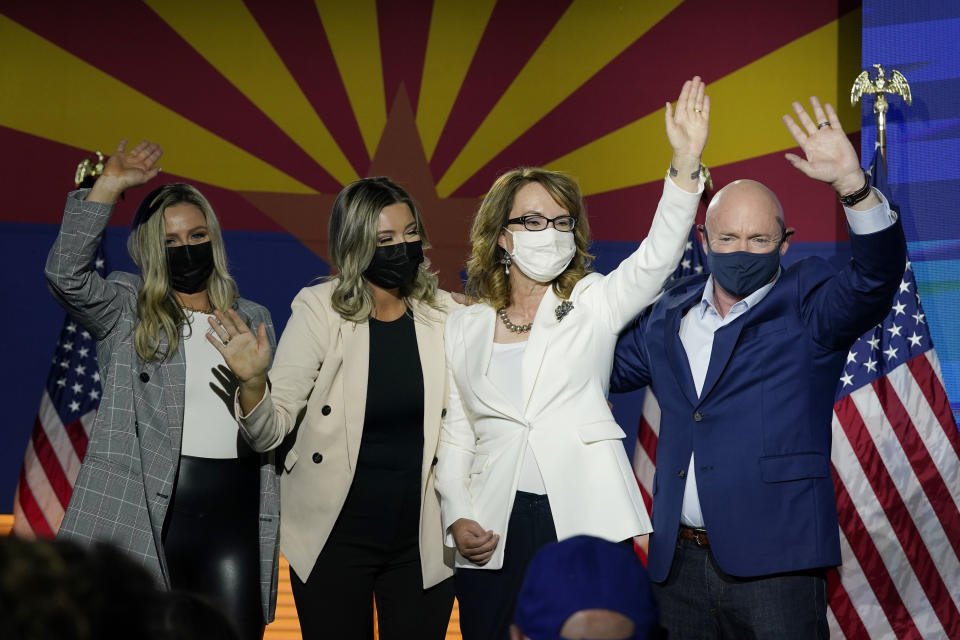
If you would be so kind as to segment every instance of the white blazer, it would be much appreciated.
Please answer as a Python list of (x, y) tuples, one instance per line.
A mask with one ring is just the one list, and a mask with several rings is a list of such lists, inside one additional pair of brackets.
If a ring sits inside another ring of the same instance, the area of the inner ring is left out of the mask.
[(456, 553), (456, 567), (499, 570), (509, 535), (507, 528), (526, 446), (532, 447), (547, 491), (559, 540), (583, 533), (618, 542), (653, 530), (621, 440), (626, 434), (616, 423), (606, 401), (614, 348), (620, 330), (656, 297), (681, 258), (697, 209), (703, 183), (695, 194), (682, 190), (668, 178), (649, 234), (637, 250), (608, 275), (589, 274), (575, 286), (569, 300), (573, 307), (559, 320), (557, 310), (562, 301), (549, 289), (540, 303), (523, 357), (521, 375), (524, 406), (516, 408), (487, 378), (497, 317), (494, 309), (484, 303), (460, 309), (449, 316), (446, 327), (445, 350), (450, 378), (448, 408), (441, 430), (436, 474), (446, 546), (456, 546), (449, 528), (458, 518), (472, 519), (502, 536), (492, 558), (482, 568)]

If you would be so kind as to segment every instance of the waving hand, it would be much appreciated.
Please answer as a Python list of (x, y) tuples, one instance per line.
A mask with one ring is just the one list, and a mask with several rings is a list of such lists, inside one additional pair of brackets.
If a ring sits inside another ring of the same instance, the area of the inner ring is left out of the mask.
[(87, 198), (92, 202), (114, 203), (122, 192), (128, 188), (143, 184), (154, 178), (162, 169), (155, 165), (164, 152), (158, 144), (143, 140), (129, 152), (125, 151), (127, 140), (123, 138), (105, 164), (102, 175), (98, 178)]

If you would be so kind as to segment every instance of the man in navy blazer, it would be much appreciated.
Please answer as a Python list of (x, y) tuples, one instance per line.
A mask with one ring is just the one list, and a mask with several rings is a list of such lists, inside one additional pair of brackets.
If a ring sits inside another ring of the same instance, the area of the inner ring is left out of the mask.
[(711, 273), (677, 281), (623, 333), (617, 345), (611, 391), (627, 391), (651, 385), (661, 405), (648, 569), (669, 638), (827, 638), (825, 569), (841, 563), (836, 510), (830, 463), (832, 410), (837, 383), (852, 343), (887, 314), (905, 268), (905, 239), (896, 213), (866, 180), (855, 150), (843, 133), (833, 108), (811, 97), (816, 124), (798, 102), (793, 104), (800, 125), (787, 115), (783, 120), (806, 156), (785, 155), (792, 164), (809, 177), (832, 185), (845, 206), (853, 259), (838, 272), (820, 258), (806, 258), (783, 270), (779, 265), (793, 230), (785, 227), (782, 209), (774, 193), (756, 181), (740, 180), (721, 189), (711, 201), (701, 235)]

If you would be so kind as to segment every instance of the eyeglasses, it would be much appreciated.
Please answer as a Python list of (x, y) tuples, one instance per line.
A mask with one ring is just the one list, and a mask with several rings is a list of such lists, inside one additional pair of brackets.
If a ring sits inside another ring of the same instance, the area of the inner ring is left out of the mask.
[(544, 216), (537, 214), (533, 214), (507, 220), (507, 224), (522, 224), (527, 231), (542, 231), (552, 224), (557, 231), (564, 232), (572, 232), (576, 225), (576, 218), (572, 216), (567, 215), (549, 219)]

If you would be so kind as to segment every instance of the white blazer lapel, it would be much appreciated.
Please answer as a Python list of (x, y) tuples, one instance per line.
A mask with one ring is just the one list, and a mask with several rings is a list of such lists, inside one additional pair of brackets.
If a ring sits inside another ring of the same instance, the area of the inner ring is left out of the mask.
[(477, 398), (494, 410), (513, 419), (522, 419), (522, 408), (513, 406), (487, 376), (487, 371), (492, 357), (494, 333), (497, 321), (495, 313), (491, 306), (483, 304), (471, 308), (469, 316), (464, 319), (463, 337), (465, 345), (469, 345), (464, 354), (466, 361), (469, 381)]
[(550, 286), (546, 292), (538, 308), (523, 357), (521, 373), (522, 377), (524, 405), (523, 410), (525, 415), (528, 409), (533, 390), (539, 377), (547, 347), (555, 334), (554, 329), (558, 323), (555, 314), (555, 309), (561, 302)]

